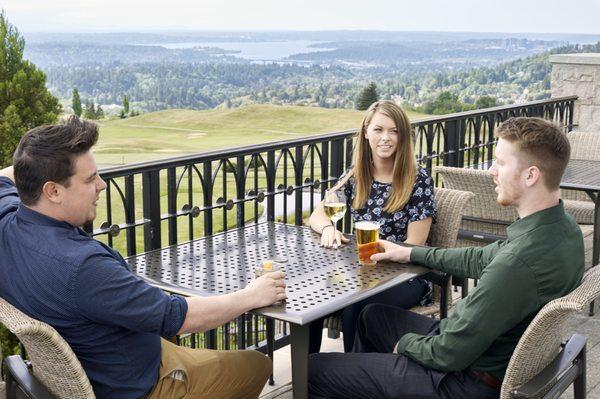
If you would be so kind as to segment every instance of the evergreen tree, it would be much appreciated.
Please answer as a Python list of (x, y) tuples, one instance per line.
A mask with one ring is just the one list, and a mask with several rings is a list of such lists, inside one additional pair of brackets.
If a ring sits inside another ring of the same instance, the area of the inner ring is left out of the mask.
[(89, 119), (96, 119), (96, 112), (95, 105), (93, 100), (88, 100), (86, 103), (84, 114), (84, 118)]
[(379, 100), (379, 96), (377, 92), (377, 88), (376, 83), (372, 82), (363, 89), (358, 98), (356, 108), (359, 110), (366, 110), (373, 103)]
[(77, 88), (73, 88), (72, 101), (72, 107), (74, 114), (78, 117), (80, 117), (82, 113), (82, 108), (80, 96)]
[(130, 109), (129, 103), (129, 99), (127, 95), (125, 95), (123, 99), (123, 110), (125, 115), (129, 114), (129, 107)]
[(59, 102), (46, 88), (46, 75), (33, 64), (23, 58), (23, 53), (25, 42), (17, 29), (9, 23), (3, 11), (0, 11), (0, 94), (0, 146), (0, 168), (11, 164), (14, 151), (22, 135), (28, 130), (36, 126), (52, 123), (56, 121), (61, 110)]
[(95, 119), (101, 119), (105, 117), (104, 112), (100, 105), (98, 103), (98, 105), (95, 112)]

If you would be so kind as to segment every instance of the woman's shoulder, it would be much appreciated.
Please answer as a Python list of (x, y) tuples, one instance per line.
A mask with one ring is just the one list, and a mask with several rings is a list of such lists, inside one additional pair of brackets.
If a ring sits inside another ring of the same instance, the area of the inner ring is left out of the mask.
[(415, 180), (415, 185), (425, 184), (428, 185), (432, 185), (433, 181), (431, 176), (428, 170), (425, 168), (419, 165), (417, 168), (417, 172)]

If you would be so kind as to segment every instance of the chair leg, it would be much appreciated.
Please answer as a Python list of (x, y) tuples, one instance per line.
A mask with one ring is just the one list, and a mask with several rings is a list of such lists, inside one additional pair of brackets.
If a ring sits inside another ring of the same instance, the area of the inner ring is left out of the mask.
[(440, 319), (446, 318), (448, 314), (448, 305), (449, 301), (448, 294), (448, 290), (451, 279), (451, 275), (445, 273), (442, 277), (441, 291), (440, 300)]
[(577, 377), (574, 381), (574, 399), (586, 399), (586, 375), (587, 371), (586, 358), (586, 346), (584, 346), (575, 361), (578, 363), (579, 372)]

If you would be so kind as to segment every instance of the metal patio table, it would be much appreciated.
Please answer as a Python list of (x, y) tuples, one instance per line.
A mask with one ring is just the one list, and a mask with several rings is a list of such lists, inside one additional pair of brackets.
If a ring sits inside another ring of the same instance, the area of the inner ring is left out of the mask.
[[(592, 266), (597, 266), (600, 256), (600, 211), (599, 213), (600, 203), (599, 197), (600, 189), (600, 161), (572, 159), (568, 164), (560, 184), (560, 188), (583, 191), (588, 195), (595, 204), (594, 215), (593, 247), (592, 252)], [(589, 315), (593, 317), (594, 311), (594, 301), (591, 302)]]
[(213, 295), (230, 293), (243, 288), (254, 278), (255, 268), (263, 259), (279, 259), (286, 274), (287, 300), (281, 304), (254, 310), (253, 313), (290, 323), (290, 337), (292, 365), (293, 397), (297, 399), (307, 397), (309, 334), (309, 323), (410, 279), (431, 271), (423, 267), (385, 263), (367, 267), (358, 265), (356, 244), (352, 236), (349, 243), (335, 250), (320, 247), (320, 237), (308, 228), (272, 222), (251, 225), (131, 257), (127, 259), (136, 274), (145, 280), (167, 291), (184, 295)]

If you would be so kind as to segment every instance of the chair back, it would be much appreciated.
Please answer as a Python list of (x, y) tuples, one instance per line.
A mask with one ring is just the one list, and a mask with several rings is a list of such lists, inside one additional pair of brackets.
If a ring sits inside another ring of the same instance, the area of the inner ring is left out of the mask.
[(568, 334), (567, 328), (571, 317), (577, 312), (587, 309), (589, 303), (600, 295), (600, 267), (592, 267), (584, 276), (580, 285), (568, 295), (554, 300), (546, 304), (538, 313), (532, 321), (517, 344), (509, 363), (503, 382), (501, 390), (501, 399), (511, 398), (510, 392), (538, 374), (554, 359), (561, 349), (561, 344)]
[(463, 213), (468, 204), (475, 196), (472, 192), (456, 190), (445, 188), (434, 188), (437, 211), (436, 223), (432, 224), (429, 236), (429, 242), (432, 247), (451, 248), (455, 246), (460, 225)]
[[(506, 227), (517, 219), (518, 216), (515, 208), (511, 206), (502, 206), (497, 203), (497, 195), (493, 180), (487, 171), (479, 169), (461, 168), (441, 166), (437, 166), (432, 170), (443, 178), (444, 188), (466, 191), (471, 191), (475, 196), (466, 206), (463, 214), (466, 218), (461, 222), (461, 228), (467, 230), (478, 231), (502, 236), (506, 236)], [(470, 220), (470, 218), (480, 219), (485, 221)]]
[[(571, 153), (570, 158), (573, 159), (600, 161), (600, 132), (570, 132), (567, 134), (571, 147)], [(565, 189), (561, 189), (561, 198), (571, 200), (591, 202), (591, 200), (588, 195), (584, 192), (576, 190)]]
[(92, 387), (79, 361), (65, 340), (58, 334), (56, 330), (47, 324), (29, 317), (0, 297), (0, 322), (18, 337), (19, 341), (23, 344), (32, 363), (33, 374), (58, 398), (71, 399), (91, 399), (95, 398)]

